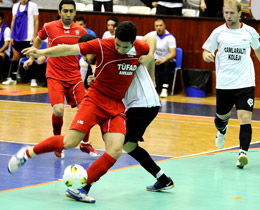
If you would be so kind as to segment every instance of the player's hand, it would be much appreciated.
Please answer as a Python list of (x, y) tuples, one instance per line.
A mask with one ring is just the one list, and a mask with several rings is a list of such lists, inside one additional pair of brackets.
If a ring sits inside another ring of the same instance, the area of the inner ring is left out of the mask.
[(30, 68), (28, 67), (32, 65), (34, 61), (31, 59), (29, 59), (25, 62), (24, 63), (23, 67), (26, 71), (27, 70)]
[(214, 62), (215, 58), (215, 55), (214, 54), (210, 52), (204, 51), (204, 52), (203, 56), (205, 61), (208, 62)]
[(205, 12), (205, 9), (207, 9), (207, 7), (205, 3), (201, 3), (200, 7), (203, 12)]
[(139, 63), (145, 66), (147, 66), (153, 59), (154, 61), (154, 56), (152, 55), (141, 55), (143, 56), (139, 57)]
[(95, 80), (95, 76), (93, 75), (89, 75), (87, 79), (87, 84), (89, 85)]
[(41, 56), (42, 56), (40, 52), (40, 50), (38, 50), (38, 49), (34, 47), (29, 47), (31, 48), (26, 48), (21, 51), (22, 53), (28, 57), (32, 56), (36, 58), (40, 57)]

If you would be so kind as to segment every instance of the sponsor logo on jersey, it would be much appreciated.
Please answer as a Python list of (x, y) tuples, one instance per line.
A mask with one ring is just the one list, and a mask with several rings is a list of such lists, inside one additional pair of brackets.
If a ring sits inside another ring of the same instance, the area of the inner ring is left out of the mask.
[(254, 102), (255, 101), (251, 98), (250, 97), (247, 101), (247, 102), (250, 107), (253, 106)]
[(133, 72), (137, 69), (137, 65), (133, 65), (124, 63), (122, 64), (117, 64), (119, 72), (119, 75), (129, 75), (129, 76), (133, 74)]
[(64, 33), (70, 33), (70, 31), (68, 30), (64, 30)]
[(83, 125), (84, 123), (85, 122), (81, 120), (77, 120), (77, 123)]

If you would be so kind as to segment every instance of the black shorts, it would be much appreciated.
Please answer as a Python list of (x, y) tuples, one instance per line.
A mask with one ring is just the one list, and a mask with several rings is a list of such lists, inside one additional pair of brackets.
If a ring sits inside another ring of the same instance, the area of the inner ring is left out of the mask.
[(235, 104), (236, 110), (242, 110), (253, 111), (254, 102), (255, 88), (253, 87), (249, 87), (247, 88), (235, 89), (229, 90), (217, 89), (216, 92), (216, 113), (220, 115), (222, 115), (226, 114), (231, 111), (232, 108)]
[(147, 108), (140, 107), (136, 108), (130, 108), (126, 113), (127, 120), (126, 127), (127, 130), (125, 139), (125, 143), (128, 142), (133, 142), (137, 143), (139, 141), (143, 141), (143, 139), (142, 137), (145, 131), (148, 126), (153, 120), (157, 115), (159, 111), (159, 106), (155, 107)]
[(33, 45), (29, 42), (31, 41), (24, 41), (18, 42), (14, 41), (14, 45), (12, 45), (13, 48), (20, 53), (21, 53), (22, 50), (26, 48), (30, 47)]

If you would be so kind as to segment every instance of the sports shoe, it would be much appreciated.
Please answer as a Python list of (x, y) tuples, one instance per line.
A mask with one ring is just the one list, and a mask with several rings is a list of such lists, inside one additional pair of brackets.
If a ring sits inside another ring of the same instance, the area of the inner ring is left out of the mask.
[(16, 85), (17, 83), (17, 81), (15, 80), (10, 79), (12, 78), (7, 78), (7, 80), (1, 83), (4, 85)]
[(92, 145), (87, 142), (87, 143), (82, 142), (81, 144), (80, 142), (80, 149), (81, 151), (89, 154), (90, 156), (95, 157), (100, 156), (100, 153), (96, 150), (94, 149)]
[(66, 196), (77, 201), (79, 201), (89, 203), (95, 203), (96, 201), (95, 199), (87, 195), (87, 194), (84, 188), (76, 189), (68, 188), (66, 191)]
[(169, 176), (167, 182), (161, 182), (157, 181), (154, 185), (148, 186), (145, 188), (149, 191), (155, 191), (153, 192), (164, 190), (170, 189), (174, 187), (175, 186), (171, 178)]
[(24, 147), (20, 149), (16, 154), (11, 157), (8, 163), (8, 169), (9, 173), (13, 173), (17, 171), (18, 169), (24, 165), (27, 160), (25, 152), (27, 148), (30, 148), (28, 147)]
[(242, 152), (239, 153), (238, 159), (236, 165), (238, 168), (243, 169), (244, 166), (248, 164), (248, 159), (246, 153), (242, 151)]
[(37, 84), (36, 79), (32, 79), (30, 85), (32, 87), (37, 87), (38, 85)]
[(165, 98), (168, 97), (168, 90), (165, 88), (163, 88), (160, 95), (161, 98)]
[(61, 159), (63, 159), (65, 156), (64, 150), (58, 151), (60, 150), (58, 150), (54, 151), (54, 152), (56, 156), (57, 157)]
[(226, 133), (224, 134), (223, 134), (218, 131), (217, 135), (216, 136), (215, 142), (216, 146), (218, 149), (222, 149), (224, 145), (225, 141), (225, 138), (227, 131), (228, 127), (226, 125)]

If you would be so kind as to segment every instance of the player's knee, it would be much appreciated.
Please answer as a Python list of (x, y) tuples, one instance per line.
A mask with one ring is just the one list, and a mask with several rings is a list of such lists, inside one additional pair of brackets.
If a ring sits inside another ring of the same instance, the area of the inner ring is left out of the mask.
[(106, 152), (115, 159), (117, 159), (121, 156), (122, 152), (122, 146), (121, 148), (117, 147), (112, 147), (114, 148), (106, 148)]
[(54, 106), (53, 108), (53, 112), (56, 116), (61, 117), (62, 117), (64, 113), (64, 110), (63, 106)]
[(229, 115), (224, 118), (220, 118), (218, 114), (215, 115), (215, 120), (214, 120), (216, 128), (219, 130), (221, 130), (225, 129), (226, 125), (227, 126), (230, 116), (231, 115)]

